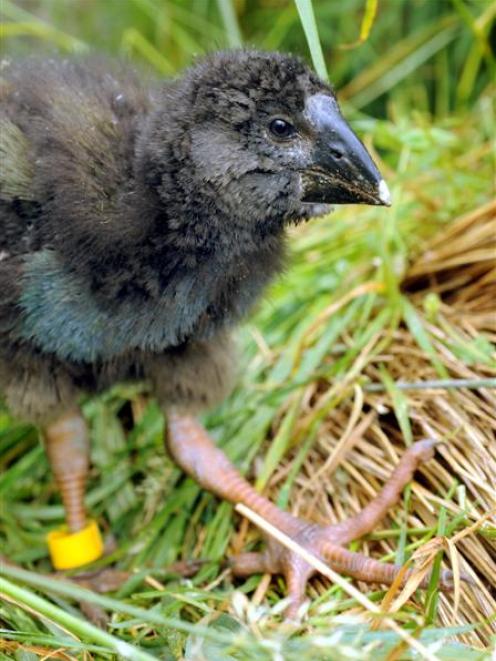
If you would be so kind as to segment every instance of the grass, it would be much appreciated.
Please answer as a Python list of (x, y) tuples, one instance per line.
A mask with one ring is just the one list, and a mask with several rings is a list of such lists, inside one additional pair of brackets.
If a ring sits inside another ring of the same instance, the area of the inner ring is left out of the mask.
[[(0, 658), (161, 659), (216, 660), (413, 659), (412, 645), (418, 640), (427, 659), (487, 659), (496, 638), (496, 495), (495, 298), (494, 99), (487, 42), (492, 20), (488, 3), (420, 3), (409, 15), (404, 3), (380, 2), (375, 19), (369, 2), (354, 2), (347, 13), (331, 3), (314, 3), (316, 23), (331, 78), (342, 86), (349, 113), (393, 189), (392, 209), (344, 208), (291, 232), (291, 266), (240, 332), (240, 380), (230, 399), (204, 419), (220, 445), (258, 487), (282, 506), (317, 521), (339, 520), (359, 509), (377, 492), (406, 446), (427, 435), (442, 441), (433, 460), (423, 467), (381, 529), (352, 546), (381, 559), (435, 566), (428, 591), (390, 594), (359, 584), (364, 596), (384, 609), (413, 641), (406, 642), (386, 626), (378, 627), (370, 613), (339, 586), (317, 577), (310, 584), (307, 618), (300, 624), (282, 623), (284, 588), (281, 578), (233, 580), (223, 562), (227, 555), (259, 545), (259, 531), (186, 477), (166, 457), (162, 441), (164, 424), (161, 414), (139, 385), (121, 385), (83, 404), (93, 439), (93, 466), (87, 505), (117, 543), (114, 551), (94, 567), (114, 565), (131, 573), (123, 588), (103, 595), (51, 578), (44, 535), (64, 517), (36, 431), (0, 412), (0, 529), (2, 553), (24, 568), (0, 566)], [(234, 22), (244, 41), (307, 53), (296, 7), (291, 3), (234, 5), (224, 2), (170, 2), (159, 5), (149, 0), (99, 4), (85, 13), (79, 4), (3, 1), (5, 46), (12, 53), (44, 43), (65, 50), (86, 50), (91, 40), (102, 48), (104, 30), (109, 49), (129, 52), (167, 75), (189, 61), (195, 52), (234, 41)], [(448, 595), (438, 592), (436, 574), (442, 564), (467, 573), (474, 582)], [(174, 575), (174, 563), (193, 557), (206, 562), (188, 579)], [(103, 630), (87, 620), (89, 609), (107, 614)], [(348, 50), (331, 45), (354, 46), (364, 25), (365, 43)], [(391, 46), (384, 55), (377, 50), (388, 33)], [(398, 28), (400, 13), (408, 28)]]

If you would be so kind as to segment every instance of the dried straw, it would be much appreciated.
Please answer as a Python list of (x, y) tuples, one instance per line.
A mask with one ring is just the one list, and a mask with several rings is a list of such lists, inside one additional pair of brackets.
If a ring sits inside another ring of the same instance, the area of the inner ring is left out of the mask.
[[(399, 504), (382, 528), (360, 545), (370, 556), (394, 559), (402, 529), (408, 531), (407, 542), (414, 549), (430, 536), (430, 545), (417, 552), (424, 562), (424, 571), (430, 568), (439, 549), (449, 551), (442, 563), (468, 575), (474, 584), (458, 583), (454, 593), (439, 595), (436, 624), (446, 626), (479, 623), (475, 630), (458, 638), (471, 645), (485, 646), (496, 632), (496, 413), (496, 391), (490, 388), (436, 387), (400, 391), (414, 439), (430, 436), (442, 440), (434, 459), (420, 468), (412, 485), (407, 508)], [(405, 439), (395, 411), (393, 399), (388, 392), (370, 392), (356, 384), (350, 395), (350, 384), (321, 380), (308, 386), (301, 405), (300, 428), (328, 403), (330, 391), (341, 403), (323, 418), (315, 440), (297, 476), (290, 503), (292, 511), (317, 521), (333, 523), (357, 512), (378, 492), (405, 449)], [(407, 273), (403, 285), (425, 328), (430, 332), (440, 363), (450, 381), (466, 378), (477, 382), (496, 377), (496, 361), (492, 366), (472, 360), (463, 360), (452, 347), (454, 338), (463, 345), (481, 336), (488, 341), (495, 340), (496, 262), (496, 202), (492, 202), (454, 221), (427, 245)], [(355, 375), (380, 384), (383, 364), (395, 381), (421, 382), (438, 380), (440, 376), (405, 324), (388, 337), (389, 330), (381, 331), (362, 351), (355, 362), (361, 367)], [(268, 491), (275, 495), (287, 477), (297, 447), (273, 474)], [(459, 516), (461, 531), (453, 539), (453, 529), (443, 538), (435, 538), (441, 509), (445, 508), (448, 524)], [(313, 581), (313, 594), (319, 594), (328, 589), (323, 579)], [(435, 295), (434, 311), (424, 309), (427, 294)], [(424, 610), (423, 593), (407, 595)], [(390, 609), (397, 610), (406, 598), (396, 595)], [(340, 338), (345, 345), (352, 340), (345, 335)]]

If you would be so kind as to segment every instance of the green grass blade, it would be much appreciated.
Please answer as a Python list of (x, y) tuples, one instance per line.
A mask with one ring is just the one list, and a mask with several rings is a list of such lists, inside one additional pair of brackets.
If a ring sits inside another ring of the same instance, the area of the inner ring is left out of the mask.
[(232, 0), (217, 0), (218, 7), (225, 29), (229, 46), (233, 48), (240, 48), (242, 45), (242, 40), (241, 31), (238, 22), (234, 6)]
[(321, 44), (319, 39), (316, 21), (311, 0), (295, 0), (295, 2), (306, 37), (314, 67), (318, 75), (324, 80), (328, 80), (328, 76)]
[(394, 66), (383, 71), (382, 76), (372, 85), (353, 97), (353, 105), (358, 108), (363, 107), (394, 87), (412, 73), (455, 39), (458, 33), (455, 26), (448, 26), (441, 31), (434, 34), (430, 39), (420, 46), (416, 47), (410, 54)]
[(137, 52), (151, 65), (162, 74), (169, 75), (173, 74), (175, 70), (172, 64), (145, 38), (141, 32), (133, 28), (129, 28), (122, 34), (122, 39), (121, 46), (124, 52)]
[(272, 474), (281, 461), (290, 446), (291, 438), (295, 423), (296, 423), (300, 407), (301, 396), (297, 396), (289, 408), (269, 449), (265, 457), (263, 467), (258, 477), (255, 485), (256, 489), (260, 491), (264, 488)]
[(425, 352), (429, 357), (440, 378), (448, 378), (449, 375), (445, 367), (441, 362), (425, 328), (419, 315), (410, 302), (405, 297), (403, 300), (403, 313), (405, 321), (410, 331), (418, 344)]
[[(441, 572), (441, 563), (443, 555), (443, 552), (439, 552), (436, 557), (433, 564), (432, 571), (425, 599), (425, 621), (427, 625), (431, 625), (435, 623), (438, 605), (439, 595), (439, 590), (438, 586)], [(437, 536), (442, 537), (446, 534), (446, 509), (442, 506), (439, 513)]]
[(22, 607), (26, 607), (37, 613), (40, 617), (44, 617), (76, 635), (104, 646), (110, 651), (122, 658), (138, 661), (155, 661), (155, 657), (120, 639), (85, 621), (66, 612), (57, 606), (27, 590), (7, 580), (0, 577), (0, 593)]
[(372, 29), (377, 12), (378, 6), (378, 0), (367, 0), (364, 14), (360, 30), (360, 42), (363, 42), (367, 40)]
[(396, 386), (394, 380), (384, 366), (381, 366), (380, 374), (385, 387), (391, 398), (395, 414), (397, 419), (407, 446), (410, 446), (413, 442), (413, 436), (410, 422), (408, 400), (404, 393)]

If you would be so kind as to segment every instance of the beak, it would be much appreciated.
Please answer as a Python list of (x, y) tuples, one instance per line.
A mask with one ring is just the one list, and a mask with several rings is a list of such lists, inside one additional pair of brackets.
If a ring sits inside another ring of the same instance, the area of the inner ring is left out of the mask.
[(302, 174), (303, 202), (342, 204), (348, 203), (391, 206), (391, 201), (389, 190), (379, 171), (364, 146), (344, 119), (335, 100), (330, 96), (319, 93), (308, 98), (305, 110), (305, 116), (316, 138), (311, 162)]

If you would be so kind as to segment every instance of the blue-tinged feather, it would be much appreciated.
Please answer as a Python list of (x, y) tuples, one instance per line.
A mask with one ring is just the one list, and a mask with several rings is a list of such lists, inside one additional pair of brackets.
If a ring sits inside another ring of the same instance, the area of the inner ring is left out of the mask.
[(26, 258), (20, 302), (23, 312), (19, 336), (33, 342), (44, 351), (54, 353), (61, 358), (77, 361), (90, 362), (98, 359), (108, 360), (122, 353), (136, 348), (156, 352), (181, 343), (193, 330), (206, 305), (209, 282), (185, 276), (172, 287), (165, 290), (160, 298), (153, 305), (148, 301), (126, 300), (122, 302), (111, 302), (106, 306), (100, 304), (91, 291), (88, 283), (72, 272), (58, 259), (54, 251), (42, 250)]

